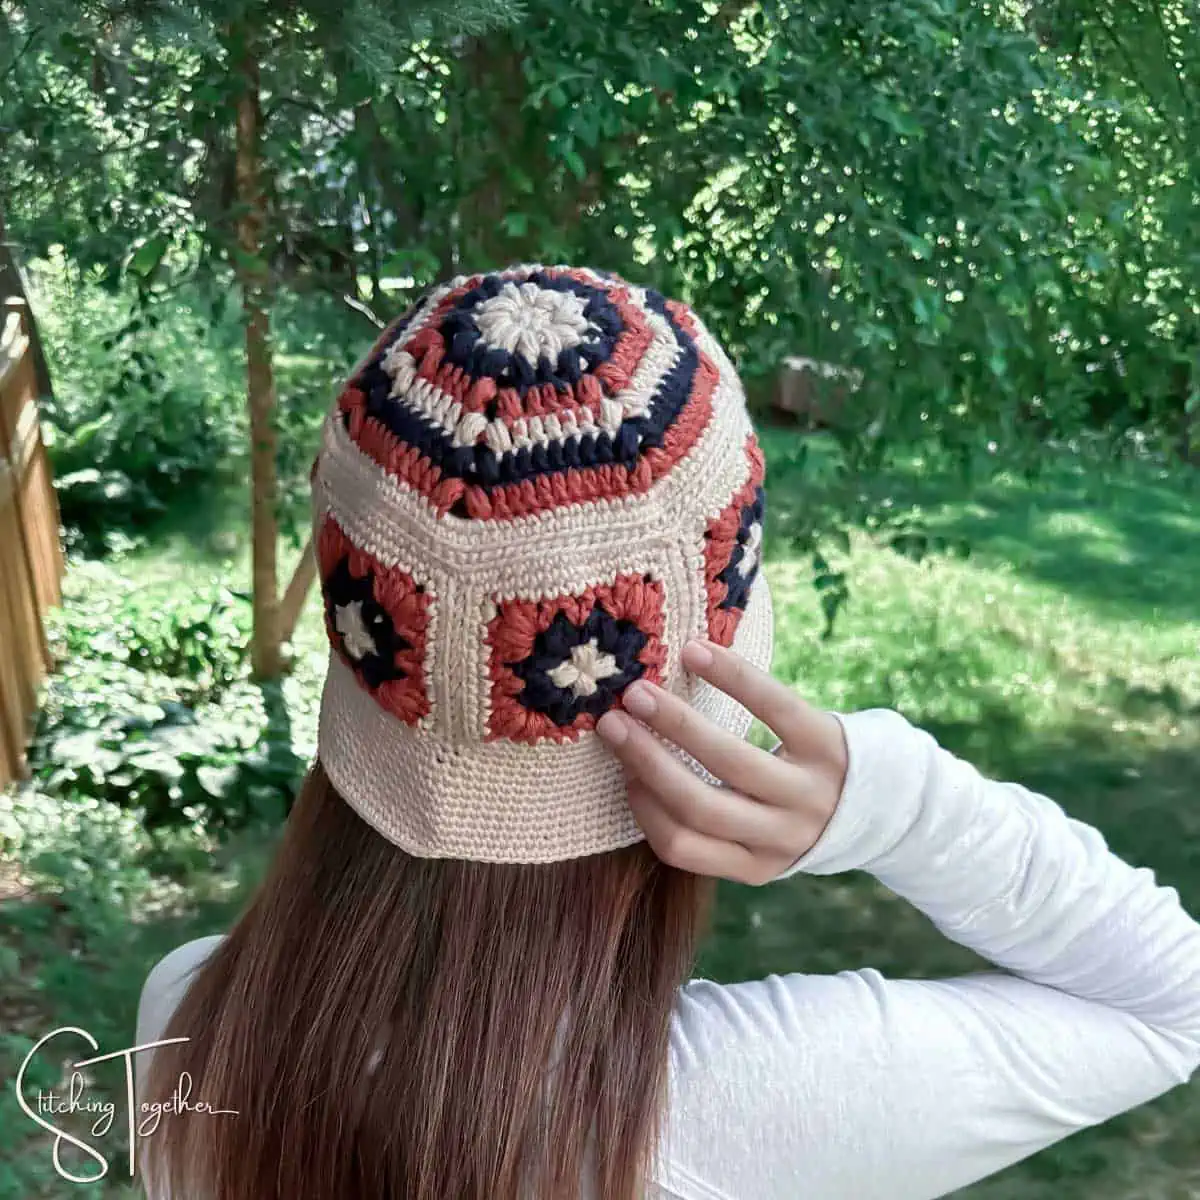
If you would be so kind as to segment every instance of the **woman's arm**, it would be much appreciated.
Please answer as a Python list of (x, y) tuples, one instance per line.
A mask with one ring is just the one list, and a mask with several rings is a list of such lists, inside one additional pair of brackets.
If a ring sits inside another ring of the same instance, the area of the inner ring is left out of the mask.
[(1111, 854), (1098, 830), (1067, 817), (1056, 803), (1015, 784), (989, 781), (892, 710), (872, 710), (841, 717), (850, 756), (842, 802), (816, 845), (788, 870), (824, 874), (864, 868), (929, 916), (943, 933), (1015, 974), (990, 973), (940, 982), (886, 980), (873, 969), (823, 977), (792, 974), (727, 987), (696, 979), (682, 994), (672, 1038), (672, 1094), (666, 1163), (659, 1179), (669, 1195), (826, 1200), (927, 1200), (986, 1176), (1070, 1134), (1153, 1098), (1187, 1079), (1200, 1063), (1200, 927), (1181, 909), (1176, 892)]

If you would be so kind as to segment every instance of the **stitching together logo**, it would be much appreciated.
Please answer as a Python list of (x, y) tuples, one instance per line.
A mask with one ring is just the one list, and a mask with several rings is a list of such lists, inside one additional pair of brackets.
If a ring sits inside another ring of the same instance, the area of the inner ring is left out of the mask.
[[(95, 1137), (102, 1137), (110, 1132), (115, 1122), (116, 1104), (112, 1101), (87, 1096), (87, 1081), (83, 1070), (119, 1058), (124, 1064), (129, 1146), (128, 1168), (130, 1179), (136, 1175), (136, 1148), (138, 1137), (150, 1137), (158, 1128), (164, 1115), (190, 1113), (218, 1116), (238, 1116), (238, 1110), (218, 1109), (205, 1100), (191, 1098), (193, 1081), (186, 1072), (181, 1075), (171, 1096), (166, 1102), (135, 1102), (133, 1061), (137, 1054), (163, 1046), (188, 1042), (186, 1037), (159, 1040), (82, 1059), (71, 1064), (72, 1070), (65, 1091), (39, 1090), (32, 1105), (24, 1093), (25, 1079), (33, 1059), (53, 1040), (69, 1034), (81, 1038), (93, 1052), (100, 1049), (99, 1042), (87, 1031), (78, 1027), (61, 1027), (42, 1037), (27, 1054), (17, 1074), (15, 1089), (18, 1104), (25, 1116), (54, 1137), (51, 1162), (59, 1176), (72, 1183), (94, 1183), (109, 1174), (109, 1160), (90, 1143), (48, 1120), (46, 1116), (61, 1117), (79, 1114), (94, 1118), (88, 1130)], [(88, 1175), (73, 1173), (62, 1161), (64, 1143), (74, 1147), (97, 1165), (97, 1173)]]

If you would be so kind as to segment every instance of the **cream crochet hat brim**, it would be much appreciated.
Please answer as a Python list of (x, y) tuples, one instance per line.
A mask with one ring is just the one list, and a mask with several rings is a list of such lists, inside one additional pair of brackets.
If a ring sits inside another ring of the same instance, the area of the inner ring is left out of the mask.
[[(454, 746), (402, 724), (376, 704), (336, 654), (332, 652), (320, 710), (320, 760), (332, 783), (351, 806), (384, 837), (410, 853), (424, 857), (448, 857), (497, 862), (548, 862), (619, 848), (645, 838), (626, 801), (624, 775), (615, 757), (594, 733), (567, 744), (543, 742), (531, 745), (496, 742)], [(758, 575), (732, 648), (760, 669), (769, 670), (773, 646), (772, 602), (765, 576)], [(742, 705), (690, 672), (676, 670), (677, 688), (701, 713), (738, 737), (745, 737), (754, 718)], [(716, 784), (713, 775), (671, 743), (664, 743), (700, 776)]]
[[(724, 643), (762, 670), (770, 667), (773, 637), (772, 601), (761, 567), (763, 465), (738, 377), (720, 345), (690, 308), (601, 272), (524, 266), (441, 284), (384, 333), (355, 371), (326, 422), (313, 476), (314, 530), (331, 651), (319, 719), (318, 756), (337, 792), (380, 834), (413, 855), (515, 863), (551, 862), (617, 849), (643, 838), (628, 806), (620, 764), (595, 732), (595, 722), (639, 675), (683, 696), (720, 727), (744, 738), (753, 719), (741, 705), (681, 668), (681, 649), (695, 635)], [(671, 747), (693, 771), (713, 781), (698, 761)]]

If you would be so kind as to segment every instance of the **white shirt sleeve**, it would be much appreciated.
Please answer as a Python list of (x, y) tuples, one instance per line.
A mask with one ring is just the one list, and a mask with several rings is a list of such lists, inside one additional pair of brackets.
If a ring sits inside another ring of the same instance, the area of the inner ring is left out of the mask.
[[(193, 940), (178, 947), (157, 962), (144, 983), (139, 1000), (136, 1023), (136, 1045), (142, 1046), (159, 1040), (191, 983), (195, 973), (215, 950), (222, 940), (222, 935), (213, 935)], [(138, 1099), (141, 1097), (155, 1051), (145, 1051), (135, 1057), (135, 1083)]]
[(789, 974), (730, 986), (696, 979), (683, 988), (672, 1028), (666, 1154), (656, 1181), (664, 1195), (705, 1200), (929, 1200), (984, 1177), (1069, 1135), (1153, 1098), (1186, 1080), (1200, 1063), (1200, 927), (1181, 909), (1176, 892), (1111, 854), (1098, 830), (1069, 818), (1055, 802), (1015, 784), (989, 781), (890, 709), (841, 715), (850, 765), (841, 803), (819, 842), (787, 871), (827, 874), (863, 868), (930, 917), (941, 932), (1004, 969), (946, 981), (888, 980), (872, 969), (824, 976)]

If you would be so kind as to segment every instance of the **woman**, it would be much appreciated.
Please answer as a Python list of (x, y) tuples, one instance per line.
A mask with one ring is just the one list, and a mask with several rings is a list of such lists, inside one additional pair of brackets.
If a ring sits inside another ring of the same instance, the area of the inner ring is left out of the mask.
[[(583, 1196), (846, 1200), (938, 1197), (1187, 1080), (1200, 1060), (1200, 932), (1171, 891), (1109, 853), (1099, 833), (1021, 786), (987, 781), (892, 710), (823, 714), (770, 678), (771, 602), (759, 568), (764, 468), (737, 377), (722, 349), (688, 307), (594, 270), (520, 267), (435, 287), (386, 332), (353, 374), (327, 421), (313, 479), (315, 531), (331, 655), (321, 706), (318, 752), (269, 876), (231, 934), (186, 945), (155, 967), (141, 997), (138, 1042), (188, 1039), (157, 1049), (142, 1099), (165, 1101), (187, 1071), (193, 1099), (237, 1113), (170, 1115), (141, 1149), (151, 1196), (211, 1200), (509, 1200)], [(936, 982), (886, 980), (870, 968), (823, 978), (794, 973), (725, 987), (689, 976), (717, 876), (759, 885), (801, 871), (823, 874), (865, 869), (1002, 971)], [(781, 739), (773, 754), (743, 740), (753, 713)]]

